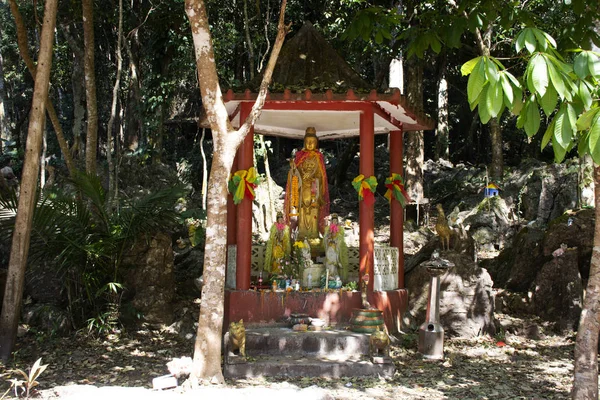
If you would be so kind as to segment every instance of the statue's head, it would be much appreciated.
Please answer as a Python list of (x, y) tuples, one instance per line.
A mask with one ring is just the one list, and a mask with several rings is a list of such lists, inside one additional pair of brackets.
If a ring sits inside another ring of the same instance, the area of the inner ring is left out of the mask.
[(283, 223), (283, 218), (284, 220), (283, 213), (281, 212), (277, 212), (276, 217), (278, 223)]
[(331, 223), (336, 224), (338, 224), (339, 220), (338, 214), (334, 213), (332, 213), (330, 217), (331, 219)]
[(309, 150), (316, 150), (318, 145), (318, 141), (316, 133), (316, 129), (313, 127), (308, 127), (305, 132), (304, 143), (304, 149)]

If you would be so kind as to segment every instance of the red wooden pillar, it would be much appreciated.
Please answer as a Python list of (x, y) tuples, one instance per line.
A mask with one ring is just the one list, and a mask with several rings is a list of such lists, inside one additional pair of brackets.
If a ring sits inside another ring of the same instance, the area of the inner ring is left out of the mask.
[[(237, 206), (237, 224), (236, 239), (237, 243), (236, 282), (236, 290), (249, 290), (250, 286), (251, 270), (252, 223), (252, 200), (246, 197)], [(238, 151), (238, 170), (247, 170), (253, 166), (253, 135), (254, 131), (252, 127)], [(251, 109), (253, 103), (247, 102), (241, 102), (240, 118), (241, 124), (245, 120)]]
[[(373, 292), (374, 278), (374, 209), (373, 205), (366, 205), (364, 201), (359, 201), (359, 224), (360, 228), (359, 232), (360, 238), (359, 240), (360, 278), (365, 274), (369, 275), (368, 291)], [(374, 175), (374, 115), (372, 106), (369, 102), (360, 116), (360, 151), (359, 172), (367, 178)]]
[[(398, 248), (398, 288), (404, 288), (404, 265), (403, 242), (403, 208), (399, 202), (392, 198), (390, 209), (390, 246)], [(403, 130), (390, 131), (390, 174), (395, 173), (403, 175)]]

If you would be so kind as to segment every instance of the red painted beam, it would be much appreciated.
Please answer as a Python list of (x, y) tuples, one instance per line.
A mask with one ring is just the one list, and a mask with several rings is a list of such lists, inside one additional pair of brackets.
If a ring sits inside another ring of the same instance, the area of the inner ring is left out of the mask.
[[(400, 203), (393, 198), (390, 207), (390, 246), (398, 248), (398, 288), (404, 288), (404, 264), (403, 241), (403, 223), (404, 211)], [(395, 173), (403, 175), (403, 131), (399, 130), (390, 132), (390, 174)]]
[[(373, 205), (366, 205), (364, 201), (359, 201), (359, 258), (360, 280), (365, 274), (369, 275), (368, 291), (372, 293), (374, 281), (373, 267), (374, 257), (374, 209)], [(359, 171), (367, 178), (374, 175), (374, 118), (373, 107), (366, 107), (360, 117), (360, 148)]]
[[(236, 239), (237, 243), (236, 272), (236, 288), (239, 290), (247, 290), (250, 288), (251, 268), (252, 227), (252, 200), (246, 197), (237, 206), (237, 226)], [(253, 139), (254, 129), (252, 128), (238, 150), (238, 170), (247, 170), (253, 166)], [(252, 107), (252, 103), (243, 103), (240, 112), (241, 121), (244, 121), (250, 112)]]

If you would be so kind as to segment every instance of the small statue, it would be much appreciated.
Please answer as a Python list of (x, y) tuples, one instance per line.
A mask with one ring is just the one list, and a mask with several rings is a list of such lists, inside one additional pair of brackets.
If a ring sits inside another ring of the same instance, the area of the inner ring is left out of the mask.
[(288, 226), (284, 222), (283, 214), (280, 211), (277, 215), (277, 220), (271, 228), (269, 238), (266, 249), (264, 265), (264, 269), (272, 274), (277, 275), (282, 273), (282, 263), (285, 258), (289, 257), (291, 253), (290, 230)]
[(366, 274), (362, 277), (361, 284), (361, 295), (362, 305), (363, 309), (370, 309), (372, 308), (370, 304), (367, 299), (367, 288), (369, 280), (369, 276), (370, 275)]
[(370, 339), (370, 355), (372, 358), (375, 357), (380, 356), (380, 352), (383, 353), (383, 357), (389, 357), (389, 352), (390, 340), (388, 335), (385, 330), (381, 330), (379, 326), (377, 326), (377, 331), (371, 334)]
[(325, 228), (324, 239), (323, 241), (326, 259), (325, 265), (331, 277), (338, 275), (341, 275), (343, 280), (347, 280), (348, 262), (348, 250), (345, 242), (343, 225), (339, 221), (338, 215), (334, 213), (331, 216), (330, 224)]
[(438, 218), (435, 227), (437, 233), (440, 239), (442, 250), (450, 250), (450, 240), (452, 231), (448, 224), (443, 208), (441, 204), (437, 204)]
[(230, 339), (231, 347), (231, 351), (233, 352), (238, 349), (241, 356), (246, 357), (245, 349), (246, 339), (245, 329), (243, 319), (238, 322), (231, 322), (229, 328)]

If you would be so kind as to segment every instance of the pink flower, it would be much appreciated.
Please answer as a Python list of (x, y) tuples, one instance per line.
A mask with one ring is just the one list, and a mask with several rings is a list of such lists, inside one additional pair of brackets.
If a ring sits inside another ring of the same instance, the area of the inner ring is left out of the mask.
[(330, 227), (330, 232), (334, 234), (337, 234), (339, 231), (339, 226), (335, 224), (332, 224)]
[(275, 225), (276, 223), (276, 228), (279, 230), (284, 230), (286, 225), (284, 224), (286, 223), (280, 223), (276, 222)]

